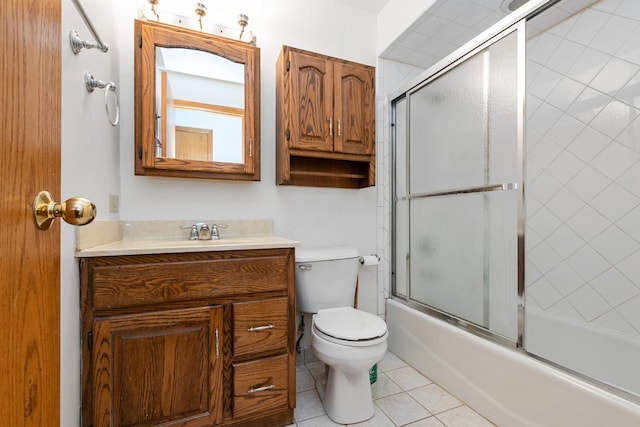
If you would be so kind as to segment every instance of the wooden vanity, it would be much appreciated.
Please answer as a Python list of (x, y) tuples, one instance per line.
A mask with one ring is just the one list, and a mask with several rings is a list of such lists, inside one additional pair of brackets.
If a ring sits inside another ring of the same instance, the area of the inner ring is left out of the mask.
[(292, 423), (295, 404), (295, 319), (294, 247), (225, 250), (223, 245), (193, 252), (94, 256), (90, 253), (80, 253), (82, 329), (82, 426), (218, 426), (284, 426)]

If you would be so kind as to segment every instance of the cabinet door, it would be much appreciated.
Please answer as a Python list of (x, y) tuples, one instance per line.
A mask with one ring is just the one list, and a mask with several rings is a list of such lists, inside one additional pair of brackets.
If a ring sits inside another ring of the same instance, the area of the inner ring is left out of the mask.
[(93, 368), (94, 400), (93, 425), (97, 427), (144, 426), (152, 425), (202, 427), (220, 423), (222, 416), (222, 375), (223, 365), (221, 349), (223, 324), (222, 307), (206, 307), (110, 317), (94, 320)]
[(290, 52), (290, 62), (289, 79), (290, 87), (288, 104), (291, 110), (289, 127), (290, 135), (290, 147), (295, 148), (329, 152), (333, 151), (333, 131), (334, 125), (332, 115), (333, 96), (332, 92), (333, 80), (333, 70), (332, 63), (324, 58), (297, 52)]
[(334, 145), (334, 151), (353, 154), (374, 154), (375, 106), (374, 73), (372, 67), (347, 64), (336, 62), (334, 66), (334, 126), (335, 130)]

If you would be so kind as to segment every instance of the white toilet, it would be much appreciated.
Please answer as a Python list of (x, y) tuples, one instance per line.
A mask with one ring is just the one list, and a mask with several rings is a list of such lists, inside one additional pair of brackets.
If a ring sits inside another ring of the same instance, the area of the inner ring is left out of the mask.
[(317, 380), (317, 388), (328, 416), (335, 422), (341, 424), (350, 424), (365, 421), (373, 416), (374, 412), (369, 375), (369, 369), (383, 358), (387, 348), (387, 328), (385, 322), (375, 315), (353, 308), (359, 261), (359, 255), (355, 249), (346, 247), (336, 247), (317, 249), (296, 249), (296, 290), (297, 310), (304, 313), (313, 313), (311, 331), (311, 344), (319, 360), (326, 364), (325, 377)]

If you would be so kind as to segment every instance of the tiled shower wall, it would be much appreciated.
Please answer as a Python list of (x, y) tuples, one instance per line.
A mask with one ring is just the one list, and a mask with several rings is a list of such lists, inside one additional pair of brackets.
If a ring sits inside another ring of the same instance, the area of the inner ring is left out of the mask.
[(379, 58), (376, 69), (377, 73), (376, 79), (378, 83), (377, 90), (378, 95), (377, 104), (377, 126), (376, 130), (378, 143), (377, 154), (377, 184), (378, 194), (377, 198), (378, 240), (378, 254), (381, 258), (378, 270), (378, 315), (385, 316), (385, 301), (391, 294), (391, 232), (392, 228), (391, 221), (391, 178), (392, 166), (390, 133), (390, 96), (394, 96), (397, 90), (404, 87), (425, 70), (420, 68), (394, 61)]
[(526, 243), (526, 307), (623, 333), (640, 337), (640, 2), (636, 0), (603, 0), (529, 40), (527, 44), (527, 61), (526, 208), (527, 214)]

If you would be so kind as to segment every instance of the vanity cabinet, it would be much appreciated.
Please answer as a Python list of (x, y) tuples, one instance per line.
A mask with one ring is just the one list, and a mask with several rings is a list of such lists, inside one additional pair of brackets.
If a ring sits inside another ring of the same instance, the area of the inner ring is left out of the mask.
[(277, 184), (304, 185), (355, 188), (375, 185), (375, 68), (364, 65), (290, 47), (284, 46), (277, 62), (276, 114), (277, 120)]
[(165, 254), (81, 257), (82, 362), (82, 426), (215, 426), (220, 425), (275, 426), (292, 424), (295, 404), (295, 338), (294, 249), (285, 248)]

